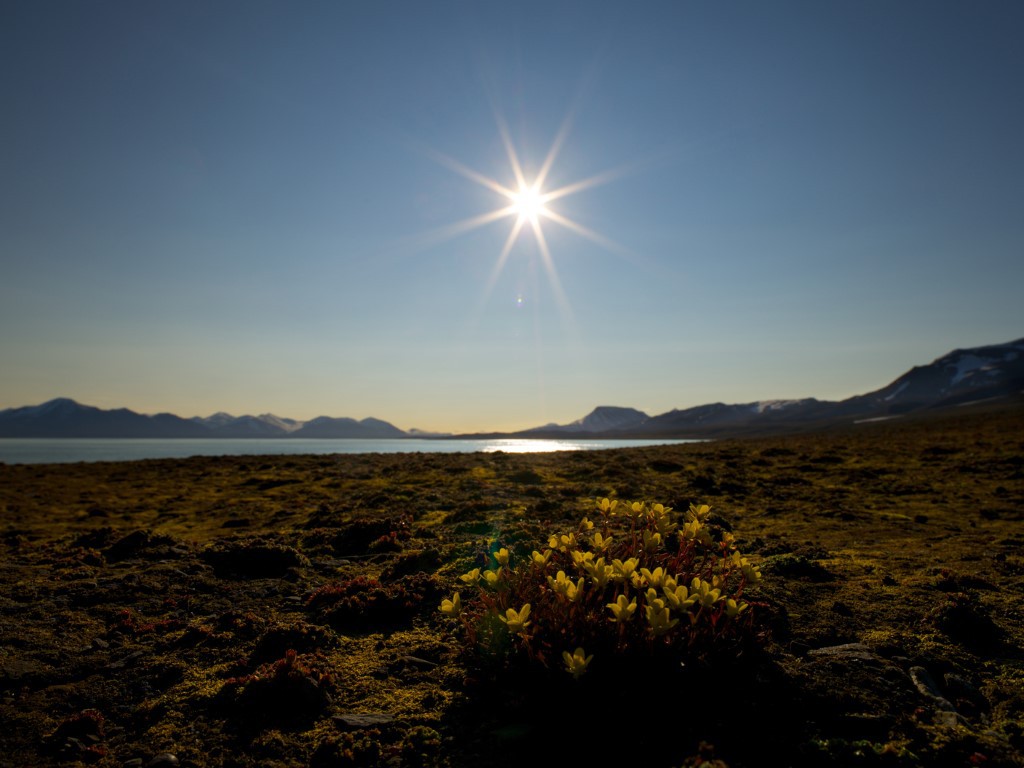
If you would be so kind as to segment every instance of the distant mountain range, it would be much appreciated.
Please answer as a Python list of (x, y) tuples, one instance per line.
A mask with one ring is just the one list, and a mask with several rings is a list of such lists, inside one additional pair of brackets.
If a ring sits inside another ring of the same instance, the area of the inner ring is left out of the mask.
[[(600, 406), (583, 418), (566, 425), (551, 424), (514, 433), (488, 433), (458, 437), (597, 438), (703, 438), (776, 433), (853, 422), (886, 419), (912, 413), (948, 408), (982, 401), (1014, 397), (1024, 393), (1024, 338), (1013, 342), (953, 351), (927, 365), (915, 367), (880, 390), (838, 401), (823, 401), (812, 398), (793, 400), (771, 400), (740, 404), (714, 403), (652, 416), (632, 408)], [(359, 420), (323, 416), (304, 422), (268, 414), (236, 416), (221, 412), (208, 417), (187, 419), (170, 414), (142, 415), (127, 409), (103, 410), (60, 397), (40, 405), (0, 410), (0, 437), (43, 438), (89, 437), (118, 438), (387, 438), (419, 437), (444, 438), (450, 435), (400, 429), (386, 421), (370, 418)]]
[(256, 416), (248, 415), (237, 417), (221, 412), (208, 417), (182, 418), (172, 414), (142, 415), (127, 409), (105, 410), (80, 404), (68, 398), (58, 398), (39, 405), (0, 411), (0, 437), (72, 438), (352, 438), (392, 438), (413, 436), (387, 422), (370, 418), (359, 421), (349, 418), (320, 417), (304, 422), (267, 414)]

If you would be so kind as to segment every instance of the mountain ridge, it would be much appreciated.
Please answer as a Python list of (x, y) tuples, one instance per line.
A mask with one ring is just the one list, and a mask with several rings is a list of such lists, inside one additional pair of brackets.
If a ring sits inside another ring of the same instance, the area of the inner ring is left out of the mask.
[(601, 405), (579, 420), (564, 425), (550, 424), (528, 430), (454, 435), (401, 429), (382, 419), (319, 416), (306, 422), (268, 414), (235, 416), (221, 411), (206, 417), (183, 418), (169, 413), (145, 415), (123, 408), (104, 410), (62, 396), (37, 405), (0, 410), (0, 437), (73, 438), (253, 438), (384, 439), (418, 437), (427, 439), (519, 437), (526, 438), (708, 438), (776, 433), (844, 423), (902, 417), (909, 414), (1024, 394), (1024, 337), (1011, 342), (954, 350), (925, 365), (915, 366), (882, 388), (836, 402), (813, 398), (756, 401), (738, 404), (710, 403), (651, 416), (635, 408)]

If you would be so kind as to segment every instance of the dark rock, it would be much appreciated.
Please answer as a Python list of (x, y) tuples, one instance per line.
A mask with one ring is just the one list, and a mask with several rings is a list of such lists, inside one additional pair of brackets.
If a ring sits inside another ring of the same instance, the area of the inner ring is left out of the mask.
[(951, 702), (943, 696), (934, 680), (925, 668), (920, 666), (915, 666), (910, 669), (910, 677), (919, 693), (928, 699), (934, 707), (940, 710), (950, 712), (955, 712), (955, 708)]
[(146, 764), (146, 768), (177, 768), (180, 764), (180, 762), (176, 755), (169, 753), (160, 753)]
[(295, 549), (291, 547), (257, 538), (232, 541), (221, 541), (204, 550), (201, 554), (202, 559), (209, 563), (219, 575), (229, 575), (252, 578), (282, 578), (291, 568), (308, 565), (309, 561)]
[(160, 557), (165, 557), (173, 545), (179, 543), (169, 536), (155, 534), (145, 530), (137, 530), (121, 538), (108, 547), (103, 553), (107, 561), (112, 563), (121, 561), (126, 559), (147, 556), (153, 557), (158, 553)]
[(397, 557), (382, 573), (381, 578), (386, 581), (392, 580), (415, 573), (434, 573), (442, 564), (440, 552), (436, 549), (430, 548), (420, 551), (410, 552)]
[(944, 677), (945, 687), (949, 694), (959, 700), (965, 701), (978, 710), (983, 711), (989, 709), (989, 703), (985, 696), (972, 684), (961, 676), (951, 673), (947, 673)]
[(761, 566), (762, 571), (767, 573), (804, 579), (812, 581), (830, 581), (835, 578), (828, 570), (818, 563), (802, 555), (796, 554), (780, 554), (765, 558)]

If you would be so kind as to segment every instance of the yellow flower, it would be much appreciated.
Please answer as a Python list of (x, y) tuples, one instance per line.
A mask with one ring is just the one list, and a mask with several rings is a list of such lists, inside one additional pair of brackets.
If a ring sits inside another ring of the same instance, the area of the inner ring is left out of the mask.
[(577, 680), (585, 672), (593, 657), (592, 653), (588, 657), (582, 647), (577, 647), (572, 655), (567, 651), (563, 651), (563, 659), (565, 663), (567, 671)]
[(662, 537), (660, 533), (656, 532), (653, 533), (645, 528), (643, 531), (643, 546), (645, 550), (653, 550), (660, 546), (662, 542)]
[(546, 549), (543, 554), (535, 550), (532, 553), (532, 559), (534, 563), (545, 567), (550, 558), (552, 553), (550, 549)]
[(489, 570), (483, 572), (484, 579), (487, 586), (495, 586), (501, 578), (502, 570), (500, 569), (495, 571)]
[(688, 516), (690, 520), (701, 522), (704, 522), (710, 513), (710, 505), (702, 505), (698, 506), (691, 503), (689, 507)]
[(593, 522), (588, 519), (588, 517), (584, 516), (581, 522), (580, 526), (580, 530), (591, 530), (594, 526)]
[(507, 566), (509, 559), (509, 551), (503, 547), (493, 553), (493, 557), (499, 566)]
[(656, 588), (660, 588), (664, 586), (667, 575), (662, 567), (656, 567), (653, 572), (646, 568), (641, 568), (640, 573), (645, 583), (650, 586)]
[(698, 541), (704, 544), (709, 544), (713, 541), (711, 535), (701, 521), (695, 519), (685, 524), (680, 531), (684, 539)]
[(761, 578), (761, 573), (757, 566), (751, 564), (749, 560), (741, 555), (739, 551), (734, 551), (729, 559), (728, 564), (731, 568), (740, 569), (744, 578), (748, 584), (756, 584)]
[(443, 599), (440, 605), (440, 612), (448, 616), (456, 617), (460, 613), (462, 608), (460, 594), (459, 592), (455, 592), (452, 599)]
[(556, 549), (564, 552), (568, 550), (576, 547), (577, 543), (575, 535), (571, 533), (567, 535), (555, 536), (550, 536), (548, 545), (550, 549)]
[(712, 585), (696, 576), (691, 583), (690, 591), (691, 597), (695, 598), (697, 603), (706, 608), (711, 608), (721, 597), (721, 590), (712, 588)]
[(628, 600), (625, 595), (620, 594), (617, 598), (615, 603), (610, 603), (606, 606), (612, 613), (614, 618), (609, 620), (620, 623), (623, 623), (631, 619), (636, 609), (637, 605), (636, 599)]
[(665, 606), (664, 602), (659, 599), (649, 601), (645, 609), (645, 614), (652, 632), (656, 637), (667, 632), (677, 625), (679, 621), (678, 619), (672, 619), (669, 608)]
[(613, 569), (611, 565), (606, 565), (603, 556), (594, 562), (582, 564), (584, 568), (590, 576), (594, 584), (598, 589), (602, 589), (608, 582), (612, 575)]
[(582, 597), (584, 580), (581, 576), (575, 583), (568, 581), (565, 593), (566, 598), (571, 602), (576, 602)]
[(725, 613), (727, 617), (732, 618), (737, 616), (750, 606), (741, 600), (738, 604), (736, 600), (730, 598), (726, 600), (725, 607)]
[(683, 610), (687, 609), (697, 601), (697, 597), (689, 595), (689, 589), (684, 585), (675, 586), (674, 579), (672, 588), (667, 586), (662, 590), (666, 600), (673, 609), (679, 610)]
[(571, 550), (570, 555), (574, 563), (578, 567), (585, 567), (586, 564), (592, 562), (594, 558), (593, 552), (585, 552), (578, 550)]
[(579, 578), (575, 583), (566, 576), (565, 572), (560, 570), (554, 579), (548, 575), (547, 579), (552, 589), (555, 593), (564, 597), (572, 603), (582, 596), (583, 578)]
[(597, 501), (597, 509), (601, 512), (608, 515), (615, 515), (614, 511), (618, 504), (618, 500), (610, 500), (607, 498), (602, 498)]
[(639, 563), (639, 558), (630, 558), (625, 561), (617, 559), (612, 559), (613, 574), (612, 578), (618, 581), (631, 580)]
[(642, 502), (634, 502), (630, 505), (630, 509), (632, 513), (632, 516), (637, 517), (643, 516), (646, 512), (646, 505)]
[(464, 574), (459, 576), (460, 580), (467, 584), (474, 584), (479, 581), (481, 574), (481, 568), (475, 568)]
[(527, 620), (530, 613), (531, 607), (527, 602), (518, 612), (511, 608), (507, 609), (505, 616), (499, 616), (500, 620), (507, 625), (510, 632), (517, 633), (523, 633), (527, 625), (531, 623)]
[(761, 572), (757, 567), (749, 563), (743, 563), (742, 570), (743, 576), (747, 583), (752, 585), (758, 583), (761, 578)]
[(651, 508), (650, 515), (651, 519), (654, 523), (656, 529), (662, 536), (666, 536), (676, 529), (677, 525), (672, 519), (671, 512), (671, 508), (667, 508), (660, 504), (656, 504)]
[(592, 543), (595, 548), (602, 551), (606, 550), (612, 541), (612, 536), (605, 537), (600, 532), (596, 532), (592, 540)]

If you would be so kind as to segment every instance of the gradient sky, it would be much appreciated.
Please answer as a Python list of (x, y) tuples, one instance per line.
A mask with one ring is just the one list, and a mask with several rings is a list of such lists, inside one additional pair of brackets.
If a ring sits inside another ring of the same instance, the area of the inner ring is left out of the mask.
[[(562, 2), (7, 2), (0, 14), (0, 409), (65, 396), (93, 405), (192, 416), (215, 412), (381, 417), (405, 429), (514, 429), (577, 419), (599, 404), (632, 406), (653, 414), (709, 402), (808, 397), (838, 399), (874, 389), (952, 349), (1024, 337), (1024, 4), (1017, 2)], [(455, 224), (510, 204), (468, 171), (512, 188), (516, 181), (501, 125), (528, 179), (533, 179), (561, 134), (544, 189), (594, 182), (549, 204), (578, 229), (541, 217), (546, 253), (527, 223), (497, 270), (514, 215), (455, 235)]]

